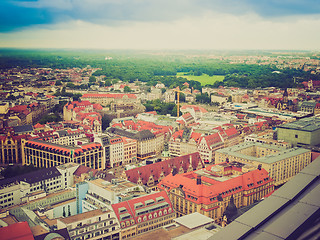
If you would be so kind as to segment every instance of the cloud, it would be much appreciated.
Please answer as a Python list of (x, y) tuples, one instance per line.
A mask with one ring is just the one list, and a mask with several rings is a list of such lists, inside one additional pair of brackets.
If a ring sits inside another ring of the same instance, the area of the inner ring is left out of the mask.
[(320, 13), (320, 5), (317, 0), (241, 0), (243, 1), (235, 0), (34, 0), (30, 1), (8, 0), (0, 0), (0, 32), (20, 30), (24, 28), (36, 25), (42, 25), (55, 24), (75, 20), (79, 20), (92, 23), (111, 26), (131, 22), (169, 22), (176, 21), (189, 17), (201, 17), (208, 12), (216, 14), (231, 14), (237, 16), (241, 16), (251, 14), (255, 14), (264, 18), (277, 18), (285, 16), (298, 15), (316, 14)]
[(285, 21), (280, 21), (276, 22), (269, 19), (263, 18), (256, 14), (247, 14), (239, 16), (230, 14), (214, 14), (208, 11), (200, 17), (185, 17), (169, 22), (125, 21), (120, 25), (103, 25), (80, 20), (74, 20), (53, 25), (49, 28), (35, 28), (18, 32), (4, 33), (0, 34), (0, 46), (9, 47), (36, 48), (69, 48), (122, 49), (293, 49), (310, 50), (319, 49), (318, 39), (320, 38), (320, 32), (313, 30), (320, 26), (320, 18), (304, 17), (303, 19), (289, 18)]

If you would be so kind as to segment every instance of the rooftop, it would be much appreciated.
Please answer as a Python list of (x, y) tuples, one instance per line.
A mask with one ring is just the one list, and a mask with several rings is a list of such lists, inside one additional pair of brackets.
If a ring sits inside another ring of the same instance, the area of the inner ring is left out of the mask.
[(99, 216), (105, 213), (110, 212), (110, 210), (104, 211), (100, 209), (95, 209), (97, 210), (94, 210), (79, 214), (60, 219), (60, 221), (61, 221), (66, 224), (70, 224), (76, 222), (78, 222), (85, 219), (91, 218), (97, 216)]
[(316, 117), (311, 117), (307, 118), (304, 118), (297, 121), (292, 122), (284, 124), (280, 126), (277, 127), (279, 128), (288, 129), (304, 131), (312, 132), (320, 129), (320, 118)]
[(229, 225), (221, 230), (215, 235), (210, 238), (210, 240), (221, 239), (226, 239), (230, 240), (235, 239), (320, 239), (319, 227), (320, 209), (319, 197), (320, 187), (320, 159), (319, 157), (306, 167), (288, 182), (276, 191), (269, 197), (236, 219)]
[[(286, 149), (285, 148), (273, 145), (266, 144), (254, 142), (247, 142), (225, 148), (217, 150), (216, 152), (226, 154), (230, 156), (247, 159), (247, 160), (251, 161), (255, 161), (263, 163), (270, 164), (288, 158), (309, 152), (311, 153), (311, 151), (307, 149), (295, 147), (294, 148)], [(275, 153), (268, 154), (267, 156), (261, 157), (252, 156), (245, 154), (241, 153), (240, 151), (251, 147), (260, 147), (270, 149), (274, 149)]]
[(174, 219), (174, 221), (190, 229), (193, 229), (210, 223), (214, 222), (214, 220), (197, 212), (195, 212), (190, 214)]
[(120, 179), (113, 179), (114, 183), (109, 182), (104, 180), (105, 179), (98, 178), (97, 179), (90, 181), (89, 184), (93, 184), (102, 188), (109, 191), (116, 192), (126, 191), (129, 188), (137, 186), (137, 185), (129, 181)]

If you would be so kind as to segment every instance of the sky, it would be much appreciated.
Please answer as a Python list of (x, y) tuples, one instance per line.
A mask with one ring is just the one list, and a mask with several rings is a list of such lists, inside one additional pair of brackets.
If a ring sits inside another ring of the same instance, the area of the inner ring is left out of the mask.
[(108, 49), (203, 49), (244, 50), (249, 49), (284, 50), (320, 50), (320, 0), (28, 0), (0, 0), (0, 48), (43, 48)]

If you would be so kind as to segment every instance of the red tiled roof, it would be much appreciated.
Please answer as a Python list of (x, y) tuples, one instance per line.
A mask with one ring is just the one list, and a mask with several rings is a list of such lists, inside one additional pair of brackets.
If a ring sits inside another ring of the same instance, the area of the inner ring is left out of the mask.
[(147, 183), (151, 174), (153, 177), (154, 181), (158, 181), (162, 173), (166, 176), (171, 173), (174, 166), (179, 170), (181, 165), (185, 173), (188, 169), (190, 164), (190, 158), (192, 165), (192, 169), (196, 169), (200, 163), (203, 167), (204, 165), (202, 161), (198, 152), (178, 157), (167, 160), (144, 166), (128, 170), (125, 171), (128, 180), (136, 184), (140, 178), (143, 184), (147, 184)]
[[(211, 178), (205, 176), (201, 176), (201, 181), (209, 184), (202, 184), (198, 185), (196, 180), (198, 176), (195, 171), (190, 173), (178, 174), (174, 176), (170, 174), (163, 179), (161, 181), (158, 185), (159, 190), (165, 190), (169, 191), (182, 185), (185, 193), (189, 201), (195, 202), (199, 204), (203, 203), (208, 204), (218, 201), (217, 198), (212, 201), (211, 198), (216, 197), (221, 194), (222, 198), (230, 196), (244, 190), (248, 190), (259, 187), (263, 185), (274, 181), (270, 179), (266, 170), (262, 169), (260, 170), (256, 169), (256, 170), (249, 172), (243, 174), (225, 181), (217, 181)], [(191, 198), (187, 196), (195, 197), (196, 198)], [(258, 184), (261, 180), (262, 184)], [(165, 185), (168, 188), (164, 188)], [(213, 166), (209, 166), (210, 168)]]
[(45, 126), (46, 125), (41, 125), (40, 123), (36, 123), (38, 124), (34, 125), (34, 128), (41, 128)]
[(206, 141), (208, 146), (210, 147), (214, 145), (216, 145), (220, 143), (221, 144), (223, 144), (223, 140), (219, 133), (215, 133), (210, 135), (204, 137), (204, 138)]
[(191, 108), (194, 109), (195, 112), (198, 112), (207, 113), (208, 111), (202, 107), (194, 105), (183, 105), (180, 109), (184, 110), (185, 109)]
[(28, 105), (17, 105), (15, 106), (10, 108), (9, 110), (11, 110), (17, 112), (22, 112), (26, 110), (27, 110)]
[(0, 230), (0, 235), (1, 240), (34, 240), (34, 238), (30, 228), (27, 222), (19, 222), (5, 227), (1, 227)]
[[(152, 219), (157, 219), (158, 217), (162, 217), (173, 212), (172, 204), (166, 192), (161, 190), (161, 192), (157, 192), (140, 197), (118, 203), (111, 205), (120, 223), (121, 228), (125, 228), (130, 227), (136, 224), (151, 220)], [(158, 206), (164, 204), (168, 204), (163, 208), (142, 214), (138, 215), (141, 210), (145, 208), (152, 209), (152, 206)], [(126, 215), (129, 217), (123, 220), (122, 221), (121, 215)], [(137, 206), (140, 205), (140, 207)]]
[(99, 171), (99, 170), (89, 168), (89, 167), (83, 165), (79, 165), (79, 166), (75, 172), (74, 171), (74, 175), (81, 177), (81, 174), (87, 173), (88, 175), (90, 171), (91, 173), (92, 171), (94, 177)]

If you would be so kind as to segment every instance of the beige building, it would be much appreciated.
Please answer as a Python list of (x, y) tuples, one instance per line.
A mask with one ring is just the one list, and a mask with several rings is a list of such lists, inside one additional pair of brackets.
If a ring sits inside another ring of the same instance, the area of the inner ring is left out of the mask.
[(60, 229), (67, 228), (70, 236), (72, 240), (89, 239), (95, 240), (98, 239), (120, 240), (120, 228), (119, 223), (113, 211), (106, 208), (107, 209), (99, 209), (67, 217), (63, 218), (57, 219), (57, 228)]
[(275, 186), (279, 186), (288, 181), (306, 166), (311, 162), (311, 151), (306, 149), (300, 148), (294, 148), (286, 149), (281, 147), (265, 144), (253, 142), (248, 142), (240, 144), (231, 147), (220, 149), (216, 151), (215, 159), (215, 163), (220, 163), (228, 161), (235, 161), (247, 164), (251, 164), (256, 166), (260, 166), (269, 172), (270, 177), (275, 180)]
[(274, 181), (268, 175), (267, 171), (263, 169), (257, 169), (254, 167), (235, 162), (206, 166), (208, 167), (200, 169), (191, 172), (179, 174), (170, 174), (161, 180), (158, 186), (159, 189), (165, 191), (168, 195), (176, 212), (178, 217), (190, 214), (196, 212), (200, 213), (215, 220), (217, 223), (221, 223), (223, 216), (227, 213), (227, 209), (231, 203), (237, 208), (249, 205), (273, 192), (274, 188)]
[(119, 102), (119, 101), (123, 103), (128, 102), (139, 102), (139, 100), (137, 100), (137, 96), (134, 94), (83, 94), (83, 96), (81, 98), (82, 101), (88, 101), (92, 103), (98, 103), (104, 106), (111, 104), (113, 102)]
[(155, 135), (149, 130), (136, 131), (132, 130), (126, 130), (112, 127), (107, 130), (110, 134), (111, 133), (129, 138), (134, 139), (137, 141), (137, 160), (143, 160), (154, 157), (159, 150), (160, 152), (160, 145), (163, 144), (164, 139), (164, 135), (162, 134)]
[(100, 143), (91, 143), (85, 144), (78, 146), (68, 146), (56, 144), (39, 140), (29, 140), (29, 141), (22, 139), (22, 154), (23, 164), (29, 165), (32, 164), (36, 167), (42, 167), (46, 168), (55, 166), (71, 162), (77, 163), (94, 169), (105, 169), (105, 162), (103, 159), (103, 152), (102, 147)]

